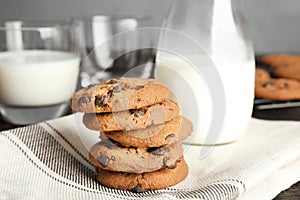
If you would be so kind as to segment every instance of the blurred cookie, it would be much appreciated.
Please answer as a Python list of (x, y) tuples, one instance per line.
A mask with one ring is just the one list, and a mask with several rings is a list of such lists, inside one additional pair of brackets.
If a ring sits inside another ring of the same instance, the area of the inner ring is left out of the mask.
[(113, 113), (105, 113), (97, 114), (93, 113), (85, 114), (83, 118), (83, 122), (87, 128), (94, 130), (98, 130), (104, 132), (120, 130), (128, 131), (131, 130), (141, 129), (151, 125), (155, 125), (162, 124), (165, 122), (170, 120), (175, 117), (179, 114), (179, 107), (177, 103), (169, 99), (165, 100), (165, 101), (149, 106), (138, 109), (134, 109), (132, 110)]
[(150, 190), (157, 190), (166, 188), (174, 185), (182, 181), (187, 177), (188, 173), (188, 167), (184, 159), (181, 157), (176, 163), (172, 169), (169, 168), (161, 169), (157, 171), (146, 173), (137, 174), (120, 172), (115, 172), (104, 170), (100, 168), (97, 168), (97, 174), (98, 172), (97, 180), (105, 186), (112, 188), (124, 190), (130, 190), (134, 192), (144, 192)]
[(107, 132), (105, 134), (106, 137), (118, 142), (124, 146), (130, 147), (131, 146), (147, 148), (148, 147), (155, 147), (167, 145), (176, 142), (186, 139), (191, 134), (193, 130), (193, 126), (191, 122), (187, 119), (181, 116), (177, 116), (177, 117), (166, 123), (165, 124), (147, 127), (146, 129), (142, 129), (125, 132), (121, 131)]
[(255, 84), (262, 84), (267, 83), (269, 82), (271, 78), (270, 74), (266, 71), (262, 69), (258, 68), (256, 68), (255, 73)]
[(72, 109), (79, 112), (90, 113), (117, 112), (132, 109), (137, 109), (158, 103), (168, 98), (170, 92), (166, 85), (161, 82), (157, 80), (152, 79), (134, 78), (120, 78), (118, 79), (112, 79), (105, 82), (101, 84), (92, 85), (82, 89), (76, 92), (72, 98), (70, 104)]
[(271, 55), (263, 56), (260, 61), (264, 64), (274, 68), (273, 73), (275, 76), (284, 78), (295, 79), (300, 80), (300, 56), (296, 55), (280, 54), (273, 54), (275, 55)]
[(260, 58), (260, 61), (264, 64), (271, 66), (278, 67), (288, 65), (292, 65), (296, 63), (300, 62), (300, 56), (296, 55), (286, 54), (273, 54), (269, 55), (263, 56)]
[(284, 100), (282, 101), (289, 100), (293, 100), (300, 99), (300, 82), (296, 80), (290, 79), (280, 78), (276, 78), (278, 79), (270, 79), (270, 81), (265, 83), (255, 85), (255, 96), (258, 98), (264, 98), (276, 100)]
[(146, 148), (128, 147), (128, 148), (120, 146), (118, 143), (113, 143), (109, 140), (104, 140), (94, 145), (90, 151), (89, 156), (91, 161), (96, 164), (96, 166), (105, 170), (134, 173), (139, 173), (150, 172), (158, 170), (162, 168), (170, 167), (174, 166), (176, 160), (183, 155), (183, 151), (182, 147), (180, 143), (175, 143), (167, 146), (159, 147)]

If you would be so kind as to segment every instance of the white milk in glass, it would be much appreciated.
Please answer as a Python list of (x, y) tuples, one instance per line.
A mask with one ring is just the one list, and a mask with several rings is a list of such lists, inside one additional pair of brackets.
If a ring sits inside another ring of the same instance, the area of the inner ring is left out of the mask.
[(0, 99), (1, 113), (7, 120), (17, 124), (26, 124), (53, 118), (62, 115), (67, 107), (70, 99), (76, 88), (79, 70), (79, 57), (76, 55), (71, 53), (58, 51), (40, 50), (28, 50), (22, 51), (6, 52), (0, 53)]
[(229, 63), (214, 60), (218, 73), (220, 74), (225, 94), (225, 119), (223, 128), (220, 133), (212, 133), (214, 134), (218, 134), (217, 141), (207, 141), (206, 139), (213, 115), (212, 102), (210, 92), (208, 86), (201, 75), (189, 64), (182, 59), (177, 57), (171, 58), (169, 57), (162, 60), (158, 60), (155, 71), (155, 78), (164, 81), (171, 89), (175, 95), (174, 98), (178, 100), (182, 110), (182, 114), (192, 121), (195, 129), (192, 138), (192, 143), (197, 144), (221, 144), (231, 142), (240, 138), (245, 130), (251, 117), (254, 97), (254, 62), (243, 62)]

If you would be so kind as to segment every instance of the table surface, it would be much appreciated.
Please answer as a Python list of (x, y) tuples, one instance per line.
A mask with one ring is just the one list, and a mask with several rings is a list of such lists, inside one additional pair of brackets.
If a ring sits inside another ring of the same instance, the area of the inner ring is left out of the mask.
[[(260, 119), (281, 120), (295, 120), (300, 121), (300, 107), (296, 107), (297, 108), (272, 109), (268, 110), (260, 110), (254, 109), (253, 113), (253, 117), (260, 118)], [(300, 181), (299, 181), (288, 189), (282, 192), (276, 197), (275, 196), (274, 200), (295, 200), (300, 199)], [(2, 130), (6, 130), (14, 128), (18, 127), (17, 126), (7, 123), (0, 119), (0, 131)]]

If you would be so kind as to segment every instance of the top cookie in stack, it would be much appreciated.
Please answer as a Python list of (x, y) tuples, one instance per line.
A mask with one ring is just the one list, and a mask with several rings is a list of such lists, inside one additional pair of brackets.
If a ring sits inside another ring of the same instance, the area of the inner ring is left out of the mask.
[(79, 90), (73, 97), (71, 101), (71, 105), (72, 109), (79, 112), (90, 113), (100, 113), (115, 112), (124, 111), (132, 109), (136, 109), (144, 107), (158, 103), (168, 98), (170, 91), (162, 82), (153, 79), (133, 78), (121, 78), (119, 79), (115, 79), (109, 80), (101, 84), (90, 85), (86, 88)]
[(193, 126), (190, 121), (179, 115), (179, 106), (175, 101), (168, 99), (170, 91), (162, 82), (153, 79), (131, 78), (122, 78), (109, 80), (101, 84), (93, 85), (78, 91), (73, 97), (71, 101), (71, 106), (73, 110), (85, 113), (83, 118), (83, 122), (87, 128), (101, 132), (100, 137), (102, 141), (94, 145), (90, 151), (90, 158), (97, 166), (98, 177), (97, 178), (99, 182), (106, 186), (119, 189), (138, 191), (152, 190), (165, 188), (176, 184), (181, 181), (187, 176), (188, 168), (183, 158), (183, 150), (180, 142), (192, 133)]

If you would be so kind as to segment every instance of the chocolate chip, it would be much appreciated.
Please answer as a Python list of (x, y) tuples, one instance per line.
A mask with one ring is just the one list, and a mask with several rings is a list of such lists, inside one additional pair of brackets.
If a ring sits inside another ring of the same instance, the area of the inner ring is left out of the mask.
[(111, 142), (109, 141), (111, 140), (104, 140), (100, 142), (101, 144), (102, 145), (103, 145), (108, 148), (110, 148), (114, 146), (115, 145)]
[(120, 147), (120, 144), (113, 140), (107, 139), (100, 142), (100, 143), (110, 149), (113, 147)]
[(168, 160), (168, 158), (166, 157), (163, 158), (163, 163), (162, 168), (166, 168), (167, 167), (166, 163)]
[(90, 98), (85, 96), (81, 96), (78, 100), (77, 102), (79, 107), (80, 106), (83, 104), (86, 104), (92, 101), (91, 100)]
[(107, 84), (114, 84), (118, 82), (114, 79), (110, 79), (112, 80), (107, 81)]
[(168, 135), (165, 137), (165, 140), (172, 139), (170, 138), (175, 138), (175, 134), (172, 133)]
[(279, 89), (285, 89), (289, 87), (289, 84), (286, 82), (283, 83), (279, 85)]
[(124, 86), (122, 85), (118, 85), (114, 87), (112, 91), (114, 93), (118, 93), (123, 90), (124, 90)]
[(287, 89), (289, 86), (289, 84), (285, 82), (284, 85)]
[(102, 167), (107, 167), (108, 164), (110, 160), (107, 156), (100, 155), (98, 158), (98, 160)]
[(142, 109), (134, 109), (130, 110), (130, 113), (134, 115), (134, 117), (144, 116), (142, 115), (144, 115), (146, 111)]
[(261, 86), (264, 87), (271, 86), (273, 84), (270, 82), (266, 82), (268, 83), (265, 83)]
[(134, 90), (139, 90), (145, 87), (141, 85), (138, 85), (130, 88)]
[(97, 95), (95, 97), (95, 105), (102, 106), (106, 105), (110, 98), (110, 95), (105, 96)]
[(115, 159), (115, 156), (111, 156), (110, 160), (115, 161), (116, 157)]
[(167, 167), (170, 169), (175, 169), (177, 166), (177, 162), (175, 162), (175, 163)]
[(140, 185), (138, 185), (134, 188), (130, 190), (133, 192), (139, 193), (149, 191), (147, 190), (143, 190)]
[(148, 148), (147, 151), (149, 153), (153, 155), (160, 156), (164, 155), (167, 151), (167, 148), (165, 147), (150, 147), (152, 148)]

